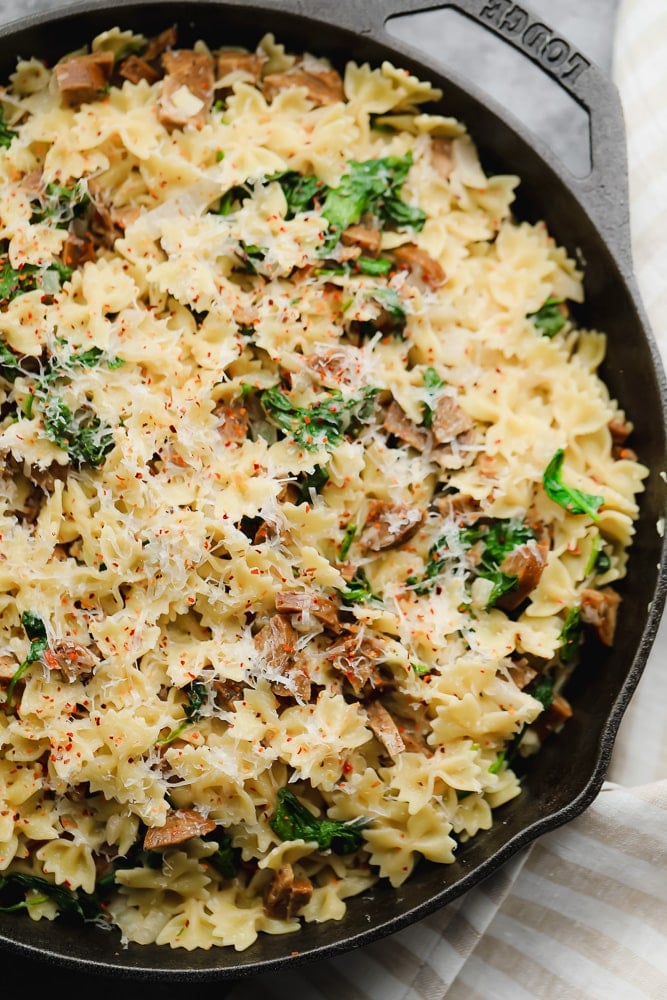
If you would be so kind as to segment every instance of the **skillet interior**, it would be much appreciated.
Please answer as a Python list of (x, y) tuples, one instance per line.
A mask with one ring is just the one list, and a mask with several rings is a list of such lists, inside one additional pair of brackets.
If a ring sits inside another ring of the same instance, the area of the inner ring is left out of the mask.
[[(180, 2), (114, 4), (33, 18), (0, 34), (0, 78), (6, 79), (18, 57), (38, 56), (51, 61), (114, 25), (153, 34), (176, 22), (183, 47), (202, 36), (214, 44), (238, 44), (253, 48), (263, 33), (270, 30), (293, 51), (307, 50), (330, 57), (339, 66), (348, 59), (378, 63), (384, 57), (430, 79), (445, 90), (444, 112), (464, 120), (477, 144), (486, 169), (520, 174), (522, 181), (517, 213), (530, 220), (545, 218), (555, 239), (585, 260), (587, 303), (580, 321), (609, 333), (609, 355), (601, 374), (636, 425), (631, 444), (652, 471), (640, 500), (641, 513), (627, 577), (620, 588), (623, 594), (622, 619), (615, 648), (606, 654), (590, 647), (568, 693), (576, 712), (562, 736), (551, 740), (525, 769), (524, 794), (498, 810), (494, 827), (459, 847), (455, 865), (421, 867), (399, 891), (383, 885), (349, 902), (344, 922), (307, 926), (297, 935), (262, 938), (240, 955), (230, 949), (190, 952), (152, 946), (123, 948), (116, 933), (0, 914), (0, 945), (23, 954), (85, 971), (155, 981), (229, 979), (342, 952), (394, 931), (445, 904), (494, 871), (523, 845), (574, 817), (590, 804), (602, 783), (621, 715), (640, 677), (656, 631), (665, 595), (663, 544), (655, 528), (664, 511), (665, 428), (663, 375), (628, 268), (629, 248), (620, 248), (620, 267), (614, 249), (607, 246), (556, 163), (537, 149), (518, 127), (509, 124), (462, 81), (443, 76), (443, 70), (422, 61), (396, 42), (385, 44), (336, 26), (324, 29), (304, 13), (293, 13), (278, 2), (270, 6)], [(619, 199), (625, 198), (625, 177), (618, 177)]]

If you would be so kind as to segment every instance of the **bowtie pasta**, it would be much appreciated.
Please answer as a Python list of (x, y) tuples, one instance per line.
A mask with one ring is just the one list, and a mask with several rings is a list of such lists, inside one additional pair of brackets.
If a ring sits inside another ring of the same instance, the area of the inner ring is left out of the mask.
[(252, 50), (180, 44), (175, 28), (148, 39), (116, 27), (51, 67), (23, 58), (0, 96), (0, 338), (2, 559), (0, 567), (0, 905), (50, 920), (65, 912), (118, 928), (122, 941), (190, 948), (249, 947), (260, 932), (279, 934), (345, 916), (346, 900), (383, 878), (398, 888), (418, 864), (453, 862), (457, 843), (491, 827), (495, 810), (522, 791), (516, 765), (566, 724), (572, 710), (563, 691), (584, 642), (612, 645), (623, 575), (646, 470), (626, 442), (633, 426), (598, 375), (606, 336), (577, 322), (583, 274), (542, 223), (519, 222), (511, 213), (517, 176), (486, 176), (464, 125), (431, 109), (440, 92), (391, 64), (333, 66), (311, 54), (293, 54), (269, 34)]

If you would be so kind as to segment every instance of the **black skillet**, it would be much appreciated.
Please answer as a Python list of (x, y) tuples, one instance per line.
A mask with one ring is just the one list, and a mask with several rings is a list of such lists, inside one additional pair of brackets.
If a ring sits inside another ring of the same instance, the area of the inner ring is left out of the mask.
[[(522, 179), (516, 213), (529, 220), (545, 219), (555, 239), (586, 262), (586, 304), (580, 322), (608, 332), (609, 349), (602, 376), (636, 425), (631, 444), (651, 470), (641, 501), (641, 514), (623, 595), (617, 642), (610, 653), (590, 646), (568, 692), (576, 713), (560, 737), (553, 738), (525, 768), (523, 795), (498, 810), (494, 827), (462, 845), (452, 866), (423, 865), (399, 891), (382, 884), (350, 902), (345, 921), (307, 926), (297, 935), (265, 936), (242, 954), (226, 948), (194, 952), (149, 946), (122, 946), (118, 934), (60, 922), (32, 922), (23, 915), (0, 915), (0, 943), (25, 971), (41, 961), (79, 975), (142, 982), (142, 993), (182, 984), (215, 980), (217, 992), (225, 992), (234, 979), (339, 954), (378, 939), (432, 913), (484, 879), (535, 838), (573, 819), (591, 804), (603, 782), (620, 720), (642, 673), (659, 624), (667, 586), (664, 547), (656, 526), (665, 513), (665, 382), (660, 359), (641, 304), (633, 274), (630, 248), (624, 126), (618, 94), (604, 75), (565, 40), (512, 0), (267, 0), (263, 4), (231, 0), (224, 2), (118, 2), (74, 6), (15, 22), (0, 30), (0, 80), (14, 70), (16, 57), (36, 56), (49, 62), (91, 40), (99, 32), (118, 25), (152, 35), (175, 22), (181, 47), (203, 37), (214, 47), (233, 44), (254, 48), (262, 35), (269, 30), (292, 51), (327, 55), (339, 66), (349, 59), (377, 64), (385, 57), (444, 88), (443, 112), (464, 120), (477, 144), (485, 168), (518, 174)], [(385, 26), (391, 16), (439, 8), (455, 8), (525, 54), (564, 88), (590, 114), (592, 171), (584, 180), (573, 177), (558, 159), (505, 111), (477, 92), (472, 84), (390, 36)]]

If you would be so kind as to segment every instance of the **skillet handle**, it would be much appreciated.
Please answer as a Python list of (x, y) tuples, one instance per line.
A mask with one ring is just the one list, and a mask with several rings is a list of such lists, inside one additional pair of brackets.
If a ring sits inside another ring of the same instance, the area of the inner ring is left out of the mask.
[[(522, 4), (517, 4), (510, 0), (365, 0), (358, 2), (335, 4), (334, 20), (362, 34), (396, 44), (386, 31), (385, 24), (392, 17), (438, 9), (455, 8), (514, 47), (538, 66), (589, 112), (591, 169), (585, 178), (574, 176), (564, 164), (560, 166), (568, 184), (614, 254), (621, 269), (629, 279), (632, 273), (624, 118), (619, 94), (612, 81), (564, 38), (541, 21)], [(319, 7), (323, 20), (332, 21), (332, 0), (308, 0), (308, 13)]]

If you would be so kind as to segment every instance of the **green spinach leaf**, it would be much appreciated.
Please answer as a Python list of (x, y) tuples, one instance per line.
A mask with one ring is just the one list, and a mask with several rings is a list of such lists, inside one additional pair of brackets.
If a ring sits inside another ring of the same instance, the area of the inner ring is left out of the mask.
[(156, 741), (158, 745), (165, 746), (173, 742), (189, 725), (194, 724), (200, 720), (202, 707), (208, 701), (208, 688), (202, 681), (194, 680), (184, 688), (187, 698), (184, 708), (185, 717), (181, 723), (173, 729), (164, 737)]
[(325, 819), (319, 819), (311, 813), (309, 809), (300, 803), (293, 791), (287, 788), (280, 788), (278, 792), (277, 812), (271, 822), (271, 828), (284, 841), (301, 839), (310, 842), (316, 842), (320, 850), (332, 850), (335, 854), (342, 855), (353, 853), (363, 844), (362, 830), (366, 824), (365, 820), (345, 821), (336, 821)]
[(39, 661), (48, 648), (47, 632), (43, 620), (37, 615), (29, 610), (23, 612), (21, 616), (21, 622), (27, 637), (31, 643), (26, 657), (11, 677), (7, 690), (6, 705), (12, 706), (16, 684), (23, 678), (32, 663)]
[(566, 615), (563, 626), (559, 634), (559, 640), (560, 646), (559, 650), (561, 662), (565, 664), (571, 663), (574, 659), (576, 655), (582, 633), (582, 627), (580, 610), (577, 606), (569, 609)]
[(564, 460), (564, 449), (558, 449), (555, 453), (544, 472), (543, 477), (543, 483), (545, 491), (550, 498), (571, 514), (580, 515), (586, 514), (594, 521), (599, 521), (598, 512), (604, 501), (604, 497), (587, 493), (564, 483), (562, 477), (562, 468)]
[(528, 314), (527, 318), (531, 319), (536, 329), (544, 336), (551, 338), (561, 331), (568, 322), (566, 309), (563, 304), (563, 300), (555, 297), (550, 297), (544, 303), (536, 312)]
[[(500, 567), (505, 557), (516, 548), (535, 538), (534, 531), (521, 520), (513, 519), (498, 519), (489, 524), (459, 528), (457, 541), (468, 551), (479, 544), (481, 549), (472, 571), (474, 576), (490, 580), (494, 584), (487, 603), (489, 608), (494, 606), (501, 597), (515, 586), (517, 577), (501, 572)], [(420, 595), (428, 593), (435, 584), (437, 578), (446, 568), (453, 558), (448, 536), (442, 536), (430, 548), (424, 574), (421, 578), (414, 576), (408, 578), (407, 583)]]
[(287, 203), (287, 211), (285, 216), (287, 220), (294, 218), (297, 214), (314, 210), (316, 200), (325, 196), (329, 189), (316, 175), (304, 175), (296, 171), (286, 171), (268, 177), (266, 181), (276, 181), (280, 184)]
[(86, 184), (78, 180), (73, 184), (65, 185), (54, 182), (47, 185), (42, 197), (33, 202), (32, 223), (53, 221), (57, 228), (67, 228), (70, 222), (84, 215), (91, 203)]
[(4, 113), (4, 109), (0, 103), (0, 147), (4, 148), (8, 148), (17, 134), (17, 132), (9, 128), (5, 122)]
[(403, 201), (400, 196), (402, 187), (413, 161), (411, 152), (402, 157), (392, 156), (364, 161), (349, 161), (348, 172), (341, 177), (338, 187), (328, 189), (321, 207), (321, 213), (330, 225), (324, 248), (325, 252), (334, 248), (344, 230), (357, 222), (367, 213), (373, 214), (383, 221), (402, 227), (411, 227), (419, 232), (423, 227), (426, 217), (422, 210)]
[(326, 398), (308, 407), (301, 407), (293, 404), (286, 393), (275, 386), (262, 392), (260, 401), (269, 419), (280, 428), (297, 443), (308, 450), (315, 450), (324, 447), (330, 450), (340, 444), (346, 433), (350, 433), (367, 420), (371, 413), (377, 389), (366, 387), (359, 395), (345, 400), (340, 390), (332, 390)]
[(423, 417), (422, 422), (426, 428), (431, 428), (435, 408), (434, 403), (439, 393), (439, 389), (444, 385), (444, 381), (433, 367), (427, 367), (423, 374), (423, 383), (428, 396), (428, 401), (422, 404)]
[(89, 406), (82, 407), (73, 413), (60, 397), (54, 394), (47, 397), (44, 415), (45, 435), (59, 447), (67, 452), (71, 462), (78, 466), (88, 466), (96, 468), (102, 465), (107, 454), (113, 447), (113, 437), (110, 426), (103, 423)]

